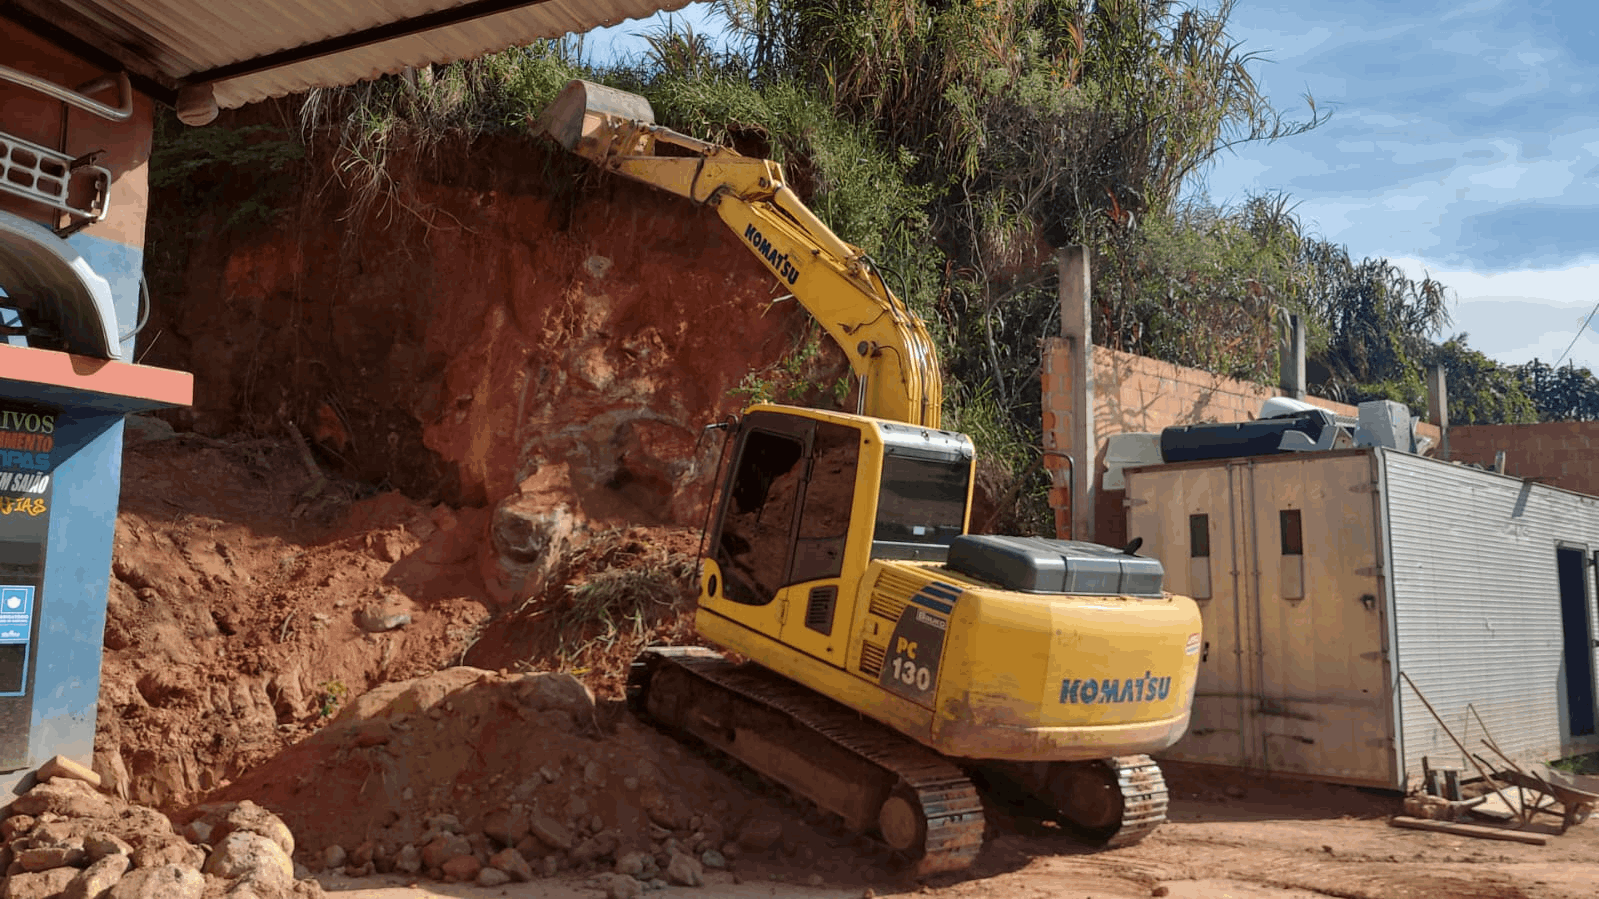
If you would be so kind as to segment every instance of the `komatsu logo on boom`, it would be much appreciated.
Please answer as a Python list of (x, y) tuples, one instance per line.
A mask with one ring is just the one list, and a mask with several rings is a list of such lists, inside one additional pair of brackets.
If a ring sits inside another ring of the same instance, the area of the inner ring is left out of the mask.
[(746, 228), (744, 236), (758, 253), (765, 259), (775, 272), (791, 286), (797, 282), (800, 273), (789, 260), (788, 256), (774, 248), (754, 225), (750, 224)]

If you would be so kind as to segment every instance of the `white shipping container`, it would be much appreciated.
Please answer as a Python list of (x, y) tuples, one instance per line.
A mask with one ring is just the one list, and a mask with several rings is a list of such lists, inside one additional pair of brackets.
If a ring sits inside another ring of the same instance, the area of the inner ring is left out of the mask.
[(1472, 767), (1402, 675), (1408, 676), (1467, 750), (1487, 756), (1481, 740), (1488, 735), (1513, 757), (1544, 760), (1599, 750), (1595, 729), (1594, 551), (1599, 549), (1599, 498), (1393, 450), (1373, 449), (1249, 457), (1142, 467), (1127, 470), (1128, 535), (1145, 538), (1142, 553), (1162, 560), (1169, 590), (1195, 596), (1205, 619), (1200, 671), (1190, 732), (1164, 757), (1401, 790), (1419, 781), (1423, 756), (1435, 767)]

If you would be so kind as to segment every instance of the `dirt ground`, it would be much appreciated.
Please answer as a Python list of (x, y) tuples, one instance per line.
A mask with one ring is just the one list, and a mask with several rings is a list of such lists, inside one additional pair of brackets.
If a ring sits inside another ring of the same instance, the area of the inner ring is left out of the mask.
[[(778, 822), (782, 836), (773, 848), (732, 855), (728, 870), (706, 870), (703, 888), (667, 887), (663, 893), (795, 899), (916, 894), (953, 897), (1408, 897), (1574, 899), (1599, 893), (1599, 822), (1533, 846), (1395, 829), (1385, 822), (1400, 810), (1398, 796), (1168, 764), (1171, 821), (1139, 846), (1093, 853), (1054, 829), (990, 810), (992, 836), (974, 870), (921, 883), (904, 880), (882, 853), (825, 823), (735, 766), (715, 761), (634, 720), (618, 699), (626, 662), (644, 639), (690, 639), (684, 592), (699, 534), (682, 528), (580, 528), (552, 565), (548, 588), (508, 609), (493, 603), (483, 583), (489, 512), (420, 502), (315, 475), (291, 440), (208, 438), (140, 419), (130, 429), (106, 643), (97, 767), (112, 774), (112, 787), (181, 819), (197, 802), (251, 798), (282, 816), (298, 836), (296, 857), (335, 895), (352, 899), (603, 896), (595, 878), (629, 851), (669, 856), (673, 839), (692, 849), (726, 847), (754, 822)], [(391, 872), (401, 846), (422, 847), (440, 814), (454, 816), (481, 856), (517, 841), (531, 863), (558, 873), (490, 889)], [(333, 846), (372, 862), (367, 877), (321, 869)], [(573, 839), (561, 851), (529, 834), (528, 816), (566, 828)]]
[[(1030, 897), (1121, 899), (1166, 896), (1170, 899), (1528, 899), (1586, 899), (1599, 891), (1599, 824), (1589, 822), (1558, 836), (1553, 825), (1537, 824), (1527, 830), (1548, 835), (1548, 845), (1536, 846), (1398, 829), (1385, 823), (1398, 809), (1397, 797), (1350, 788), (1261, 779), (1213, 769), (1171, 764), (1164, 766), (1173, 789), (1171, 820), (1142, 844), (1095, 853), (1039, 826), (1009, 822), (1004, 832), (988, 844), (973, 872), (922, 883), (903, 881), (849, 849), (839, 849), (808, 868), (770, 862), (741, 863), (737, 884), (731, 874), (718, 874), (703, 891), (716, 896), (806, 899), (917, 894), (963, 899)], [(323, 877), (324, 888), (341, 899), (428, 899), (432, 897), (573, 899), (599, 895), (580, 878), (537, 882), (492, 890), (382, 878)], [(809, 870), (824, 871), (821, 885), (809, 883)]]

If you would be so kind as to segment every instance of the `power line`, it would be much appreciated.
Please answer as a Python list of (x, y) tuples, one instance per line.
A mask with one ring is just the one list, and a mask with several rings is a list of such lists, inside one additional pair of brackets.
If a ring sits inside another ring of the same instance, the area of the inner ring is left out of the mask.
[(1560, 364), (1566, 357), (1582, 334), (1594, 317), (1595, 313), (1599, 313), (1599, 303), (1596, 303), (1579, 329), (1571, 342), (1554, 365), (1553, 368), (1557, 370)]

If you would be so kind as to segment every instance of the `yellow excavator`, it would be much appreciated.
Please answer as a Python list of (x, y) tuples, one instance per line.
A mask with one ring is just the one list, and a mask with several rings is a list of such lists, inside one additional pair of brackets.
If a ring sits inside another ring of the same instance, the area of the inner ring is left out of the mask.
[(1200, 616), (1194, 600), (1164, 592), (1160, 561), (1085, 542), (966, 534), (974, 472), (974, 447), (966, 435), (940, 430), (941, 372), (929, 333), (862, 251), (840, 239), (788, 188), (781, 166), (657, 126), (644, 97), (573, 80), (533, 125), (595, 166), (709, 206), (844, 349), (860, 382), (860, 415), (757, 403), (730, 428), (730, 455), (702, 558), (696, 626), (702, 638), (749, 660), (742, 664), (696, 646), (651, 648), (636, 662), (629, 695), (637, 709), (658, 723), (721, 750), (883, 843), (921, 875), (964, 869), (976, 859), (985, 831), (981, 788), (1108, 846), (1136, 842), (1164, 821), (1167, 797), (1159, 767), (1145, 754), (1173, 745), (1187, 730), (1201, 645)]

